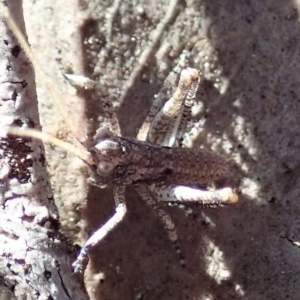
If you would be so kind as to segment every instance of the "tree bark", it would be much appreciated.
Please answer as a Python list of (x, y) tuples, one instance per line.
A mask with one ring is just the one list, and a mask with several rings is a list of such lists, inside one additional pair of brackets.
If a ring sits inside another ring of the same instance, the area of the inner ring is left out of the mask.
[[(59, 218), (50, 187), (47, 171), (43, 144), (39, 140), (28, 138), (5, 135), (5, 129), (9, 126), (17, 126), (23, 128), (41, 129), (39, 118), (35, 85), (34, 71), (26, 55), (7, 24), (5, 18), (1, 14), (0, 19), (0, 34), (1, 38), (0, 47), (1, 64), (0, 81), (0, 124), (1, 128), (0, 149), (0, 284), (10, 290), (16, 299), (87, 299), (87, 295), (78, 280), (74, 280), (71, 270), (71, 263), (74, 258), (74, 249), (59, 232)], [(3, 1), (8, 8), (13, 19), (17, 21), (19, 27), (25, 36), (25, 29), (21, 0)]]

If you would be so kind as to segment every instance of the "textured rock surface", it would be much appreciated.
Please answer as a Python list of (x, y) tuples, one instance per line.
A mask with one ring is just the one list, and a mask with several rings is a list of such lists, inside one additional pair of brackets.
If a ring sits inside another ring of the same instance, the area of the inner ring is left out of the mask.
[[(162, 224), (132, 188), (126, 193), (129, 212), (124, 222), (95, 250), (87, 281), (92, 299), (296, 299), (299, 293), (300, 231), (299, 218), (299, 125), (300, 106), (299, 89), (299, 9), (297, 1), (201, 1), (178, 2), (178, 9), (142, 72), (128, 86), (129, 78), (136, 66), (136, 60), (149, 43), (149, 37), (166, 14), (170, 1), (156, 1), (150, 6), (140, 0), (136, 4), (126, 1), (122, 2), (115, 17), (111, 35), (108, 29), (109, 19), (112, 14), (113, 2), (93, 1), (83, 3), (81, 8), (72, 0), (68, 6), (59, 1), (35, 1), (31, 4), (29, 0), (25, 2), (29, 38), (39, 58), (54, 84), (62, 90), (61, 94), (71, 114), (71, 118), (86, 116), (70, 101), (73, 90), (66, 91), (60, 72), (62, 68), (94, 77), (111, 86), (112, 98), (122, 99), (118, 113), (123, 135), (134, 136), (142, 122), (153, 98), (183, 49), (192, 49), (191, 67), (205, 68), (206, 79), (200, 86), (198, 98), (202, 105), (201, 118), (205, 113), (205, 124), (198, 140), (234, 161), (233, 175), (240, 184), (241, 196), (237, 205), (221, 209), (193, 209), (193, 213), (187, 217), (177, 206), (168, 208), (178, 228), (181, 246), (186, 257), (186, 268), (182, 270)], [(72, 235), (78, 231), (79, 212), (74, 207), (82, 206), (88, 230), (93, 230), (107, 219), (114, 209), (111, 190), (100, 191), (85, 184), (81, 163), (58, 151), (49, 149), (50, 170), (65, 229)], [(41, 87), (39, 95), (44, 114), (44, 129), (58, 136), (65, 136), (65, 131), (56, 108), (49, 110), (54, 102)], [(81, 126), (90, 123), (91, 128), (96, 125), (87, 120), (101, 113), (94, 99), (86, 103), (87, 111), (86, 121), (76, 121)], [(109, 39), (111, 48), (103, 50)], [(85, 46), (81, 47), (81, 38)]]

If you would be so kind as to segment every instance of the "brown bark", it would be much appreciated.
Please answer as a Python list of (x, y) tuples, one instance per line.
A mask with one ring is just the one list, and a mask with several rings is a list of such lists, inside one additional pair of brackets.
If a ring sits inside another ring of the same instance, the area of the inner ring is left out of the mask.
[[(0, 118), (1, 128), (0, 151), (0, 229), (0, 271), (1, 285), (7, 287), (12, 293), (16, 299), (88, 299), (84, 291), (72, 274), (71, 269), (71, 262), (74, 258), (73, 248), (59, 232), (59, 218), (50, 187), (47, 171), (43, 144), (39, 140), (14, 136), (5, 134), (5, 128), (12, 125), (24, 128), (32, 128), (40, 130), (34, 74), (32, 66), (19, 43), (8, 26), (5, 18), (1, 14), (0, 27), (1, 42), (0, 46), (1, 60), (0, 83)], [(25, 30), (21, 0), (3, 2), (25, 36)]]

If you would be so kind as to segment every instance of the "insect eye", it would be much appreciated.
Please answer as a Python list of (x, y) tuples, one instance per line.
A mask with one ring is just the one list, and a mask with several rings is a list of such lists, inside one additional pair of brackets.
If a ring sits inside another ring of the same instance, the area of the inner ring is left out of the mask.
[(114, 165), (110, 162), (104, 161), (102, 161), (98, 164), (97, 168), (97, 172), (100, 176), (104, 176), (105, 177), (110, 175), (114, 169)]

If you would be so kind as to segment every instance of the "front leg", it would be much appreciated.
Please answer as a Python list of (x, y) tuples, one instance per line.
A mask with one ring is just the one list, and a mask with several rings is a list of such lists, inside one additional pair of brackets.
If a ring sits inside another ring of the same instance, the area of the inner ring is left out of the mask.
[(116, 186), (114, 189), (114, 196), (116, 207), (116, 211), (112, 217), (103, 225), (95, 232), (92, 235), (86, 242), (82, 248), (79, 255), (76, 260), (73, 264), (74, 273), (83, 273), (87, 265), (88, 261), (88, 256), (92, 248), (100, 242), (101, 242), (104, 237), (123, 220), (127, 210), (125, 199), (125, 186)]

